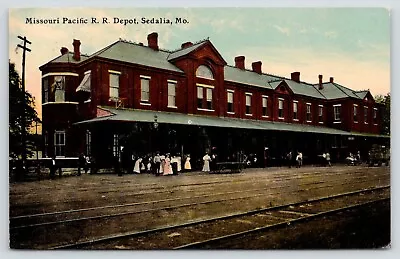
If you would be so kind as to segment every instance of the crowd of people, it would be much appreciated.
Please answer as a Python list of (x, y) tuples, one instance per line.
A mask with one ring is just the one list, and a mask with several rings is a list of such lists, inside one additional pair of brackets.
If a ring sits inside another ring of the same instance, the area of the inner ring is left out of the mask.
[[(145, 173), (154, 174), (155, 176), (159, 176), (176, 175), (183, 171), (189, 171), (192, 169), (190, 161), (190, 155), (188, 154), (184, 156), (183, 161), (181, 155), (172, 155), (169, 153), (161, 154), (159, 151), (154, 154), (140, 155), (134, 156), (136, 155), (132, 154), (128, 157), (122, 152), (121, 156), (116, 158), (114, 162), (115, 171), (120, 175), (124, 173), (128, 173), (140, 174)], [(121, 163), (121, 167), (119, 166)]]
[[(129, 174), (137, 174), (148, 173), (157, 176), (161, 176), (176, 175), (182, 172), (187, 172), (192, 170), (192, 164), (190, 154), (187, 154), (182, 157), (178, 154), (172, 155), (169, 153), (162, 154), (158, 152), (152, 154), (140, 155), (128, 154), (121, 149), (121, 154), (114, 158), (114, 167), (115, 171), (118, 175)], [(217, 163), (219, 159), (216, 150), (212, 149), (211, 152), (206, 152), (204, 156), (195, 160), (195, 167), (200, 167), (202, 172), (210, 172), (217, 169)], [(247, 155), (241, 151), (228, 157), (222, 162), (241, 162), (247, 167), (255, 167), (259, 166), (257, 155), (252, 153)], [(281, 159), (286, 160), (286, 164), (289, 168), (293, 167), (300, 168), (303, 164), (303, 152), (297, 151), (295, 156), (291, 150)], [(79, 158), (78, 176), (81, 174), (81, 167), (86, 174), (90, 170), (91, 173), (95, 173), (94, 161), (88, 156), (81, 154)], [(349, 165), (353, 165), (361, 163), (360, 150), (354, 156), (351, 152), (346, 159)], [(322, 166), (331, 166), (331, 156), (329, 152), (325, 152), (319, 155)], [(55, 172), (54, 160), (52, 162), (51, 171)]]

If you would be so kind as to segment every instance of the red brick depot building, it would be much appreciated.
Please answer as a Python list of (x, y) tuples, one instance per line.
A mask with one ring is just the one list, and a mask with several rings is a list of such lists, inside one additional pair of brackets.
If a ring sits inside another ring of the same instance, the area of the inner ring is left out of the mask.
[(229, 65), (208, 38), (196, 43), (187, 42), (174, 52), (158, 48), (158, 33), (150, 33), (147, 45), (119, 40), (89, 56), (80, 53), (80, 40), (73, 40), (73, 52), (63, 47), (59, 56), (40, 67), (42, 74), (43, 143), (45, 156), (75, 157), (82, 153), (92, 156), (103, 166), (107, 166), (112, 157), (120, 156), (121, 145), (134, 154), (144, 154), (158, 151), (162, 152), (190, 154), (195, 161), (212, 149), (219, 154), (221, 160), (232, 159), (232, 155), (240, 151), (258, 155), (260, 162), (265, 156), (271, 165), (290, 150), (302, 152), (304, 157), (310, 162), (323, 152), (329, 151), (333, 159), (342, 159), (350, 152), (361, 151), (364, 156), (373, 143), (387, 143), (389, 139), (380, 135), (381, 109), (369, 91), (355, 91), (335, 82), (332, 76), (325, 82), (321, 74), (314, 84), (301, 81), (300, 72), (294, 72), (288, 77), (279, 76), (263, 73), (261, 61), (252, 62), (252, 69), (245, 69), (245, 56), (239, 56), (234, 59), (235, 65)]

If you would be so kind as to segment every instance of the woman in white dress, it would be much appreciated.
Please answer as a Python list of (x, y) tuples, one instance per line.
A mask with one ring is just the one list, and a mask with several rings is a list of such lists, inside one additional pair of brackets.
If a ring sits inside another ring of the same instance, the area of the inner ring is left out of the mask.
[(138, 158), (135, 163), (134, 168), (134, 173), (140, 174), (141, 166), (142, 158)]
[(190, 155), (187, 155), (186, 160), (184, 166), (185, 171), (189, 171), (191, 170)]
[(205, 172), (210, 172), (210, 164), (211, 158), (208, 154), (207, 152), (206, 154), (203, 158), (204, 163), (202, 171)]
[(160, 160), (161, 160), (159, 173), (161, 174), (159, 175), (163, 175), (164, 171), (165, 163), (165, 157), (164, 155), (160, 155)]

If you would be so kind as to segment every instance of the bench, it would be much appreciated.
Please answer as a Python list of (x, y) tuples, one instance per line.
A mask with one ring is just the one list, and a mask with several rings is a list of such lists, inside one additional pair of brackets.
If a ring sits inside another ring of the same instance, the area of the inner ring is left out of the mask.
[(209, 172), (211, 173), (240, 173), (243, 169), (245, 165), (245, 163), (241, 162), (218, 162), (214, 165), (217, 167)]

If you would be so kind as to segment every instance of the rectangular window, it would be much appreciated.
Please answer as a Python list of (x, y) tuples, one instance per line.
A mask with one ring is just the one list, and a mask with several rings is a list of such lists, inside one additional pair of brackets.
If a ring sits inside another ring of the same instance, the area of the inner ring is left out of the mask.
[(266, 117), (269, 116), (268, 113), (268, 98), (267, 96), (263, 96), (262, 99), (262, 116)]
[(340, 121), (341, 119), (341, 105), (336, 105), (332, 108), (334, 108), (334, 121)]
[(86, 132), (86, 155), (89, 156), (91, 155), (91, 133), (88, 129)]
[(149, 102), (150, 100), (150, 79), (148, 78), (142, 78), (141, 76), (141, 102)]
[(44, 78), (43, 81), (43, 99), (42, 103), (46, 103), (49, 102), (49, 82), (48, 78)]
[(358, 115), (357, 113), (358, 107), (357, 105), (353, 105), (353, 119), (354, 123), (357, 123), (358, 121)]
[(307, 103), (306, 106), (306, 120), (307, 122), (311, 122), (312, 120), (311, 105), (312, 104)]
[(109, 78), (110, 90), (109, 94), (110, 98), (119, 98), (119, 76), (121, 75), (114, 73), (109, 73)]
[(203, 87), (198, 86), (197, 89), (197, 107), (199, 108), (203, 108)]
[(65, 102), (65, 76), (55, 76), (54, 79), (54, 84), (55, 98), (55, 102)]
[(54, 136), (54, 141), (55, 155), (58, 156), (65, 156), (65, 142), (66, 144), (65, 135), (65, 131), (55, 131)]
[(293, 118), (294, 120), (298, 120), (298, 103), (299, 102), (295, 101), (293, 103)]
[(366, 106), (364, 106), (364, 123), (367, 124), (368, 124), (368, 107)]
[(319, 118), (319, 123), (323, 123), (323, 106), (321, 105), (319, 105), (319, 110), (318, 114)]
[(119, 157), (119, 138), (118, 134), (113, 134), (113, 156), (115, 157)]
[(227, 111), (231, 113), (235, 112), (234, 111), (233, 100), (234, 93), (232, 92), (227, 92)]
[(284, 100), (282, 99), (278, 99), (278, 118), (283, 119), (284, 117)]
[(206, 91), (207, 108), (207, 109), (212, 110), (213, 108), (213, 101), (212, 103), (213, 97), (213, 89), (209, 88), (207, 88)]
[(176, 83), (170, 82), (168, 82), (168, 107), (176, 107)]
[(252, 114), (251, 105), (251, 94), (246, 94), (246, 113), (247, 115), (251, 115)]
[(377, 108), (374, 108), (373, 111), (373, 120), (374, 124), (377, 124)]

